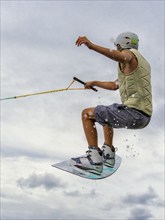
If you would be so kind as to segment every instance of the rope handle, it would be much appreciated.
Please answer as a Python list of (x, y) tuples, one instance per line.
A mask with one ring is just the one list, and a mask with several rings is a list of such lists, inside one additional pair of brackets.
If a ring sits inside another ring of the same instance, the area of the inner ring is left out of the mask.
[[(73, 77), (74, 80), (84, 85), (86, 84), (86, 83), (76, 77)], [(92, 86), (89, 87), (94, 91), (97, 92), (98, 90)]]

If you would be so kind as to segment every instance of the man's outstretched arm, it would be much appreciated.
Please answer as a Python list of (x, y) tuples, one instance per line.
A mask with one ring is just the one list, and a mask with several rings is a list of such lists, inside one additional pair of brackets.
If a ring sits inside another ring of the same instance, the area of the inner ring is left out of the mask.
[(89, 49), (94, 50), (94, 51), (99, 53), (111, 59), (120, 63), (128, 63), (132, 60), (133, 56), (133, 54), (128, 50), (118, 51), (120, 50), (114, 50), (107, 48), (94, 44), (90, 41), (89, 40), (88, 38), (84, 36), (81, 36), (77, 39), (76, 44), (77, 46), (81, 46), (82, 44), (86, 45)]

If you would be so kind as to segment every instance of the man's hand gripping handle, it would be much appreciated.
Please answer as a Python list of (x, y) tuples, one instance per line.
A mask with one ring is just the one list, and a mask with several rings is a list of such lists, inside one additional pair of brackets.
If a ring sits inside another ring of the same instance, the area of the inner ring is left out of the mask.
[[(73, 79), (82, 84), (85, 85), (85, 82), (84, 82), (76, 77), (73, 77)], [(97, 92), (98, 90), (92, 86), (89, 87), (94, 91)]]

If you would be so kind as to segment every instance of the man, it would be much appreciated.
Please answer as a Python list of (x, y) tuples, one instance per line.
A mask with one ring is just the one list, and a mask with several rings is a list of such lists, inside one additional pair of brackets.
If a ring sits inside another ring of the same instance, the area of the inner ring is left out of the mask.
[[(110, 167), (113, 167), (115, 163), (115, 149), (113, 145), (113, 128), (117, 128), (140, 129), (146, 127), (150, 121), (152, 113), (152, 104), (151, 81), (150, 73), (151, 71), (150, 65), (144, 57), (139, 53), (138, 48), (139, 40), (136, 34), (130, 32), (126, 32), (121, 34), (116, 38), (115, 43), (117, 50), (110, 49), (94, 44), (84, 36), (77, 39), (76, 44), (77, 46), (86, 45), (89, 49), (99, 53), (117, 62), (118, 62), (118, 79), (112, 82), (92, 81), (86, 83), (84, 88), (90, 88), (90, 86), (96, 86), (104, 89), (113, 90), (119, 89), (122, 104), (113, 104), (109, 106), (100, 105), (94, 108), (94, 107), (83, 110), (82, 117), (83, 126), (89, 149), (86, 156), (74, 158), (70, 158), (70, 164), (72, 165), (96, 174), (101, 174), (103, 168), (103, 164)], [(103, 126), (104, 138), (104, 144), (101, 149), (98, 147), (97, 132), (95, 125), (95, 121)]]

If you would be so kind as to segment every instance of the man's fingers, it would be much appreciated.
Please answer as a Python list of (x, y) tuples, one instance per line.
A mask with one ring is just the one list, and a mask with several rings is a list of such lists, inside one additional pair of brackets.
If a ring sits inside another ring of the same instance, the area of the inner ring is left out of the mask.
[(76, 42), (76, 45), (79, 46), (81, 40), (81, 36), (80, 38), (79, 36)]
[(77, 39), (76, 45), (79, 46), (81, 46), (84, 42), (85, 44), (85, 41), (81, 39), (79, 39), (78, 41)]
[(74, 44), (78, 45), (79, 41), (80, 36), (76, 41), (76, 43)]
[(82, 44), (86, 44), (87, 42), (86, 37), (81, 37), (81, 36), (77, 39), (76, 44), (77, 46), (81, 46)]

